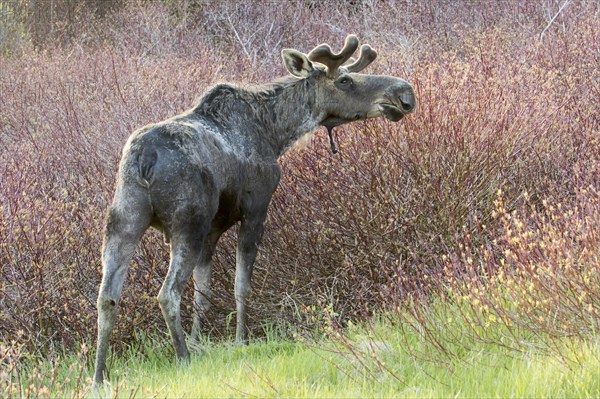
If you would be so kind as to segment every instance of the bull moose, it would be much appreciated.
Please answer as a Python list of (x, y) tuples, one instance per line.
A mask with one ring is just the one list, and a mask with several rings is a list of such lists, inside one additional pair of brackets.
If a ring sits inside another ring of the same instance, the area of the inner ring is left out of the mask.
[(281, 170), (277, 161), (299, 138), (323, 125), (330, 131), (337, 125), (380, 116), (396, 122), (416, 108), (414, 89), (406, 81), (396, 77), (360, 74), (378, 55), (369, 45), (362, 45), (358, 59), (344, 66), (358, 47), (358, 37), (349, 34), (341, 51), (335, 54), (327, 44), (319, 45), (307, 54), (291, 49), (282, 50), (283, 63), (291, 75), (270, 83), (247, 87), (230, 84), (218, 84), (207, 91), (193, 108), (162, 122), (142, 127), (130, 136), (124, 148), (118, 171), (114, 199), (107, 212), (102, 251), (103, 274), (97, 301), (98, 317), (98, 336), (94, 383), (103, 384), (110, 335), (117, 316), (119, 300), (132, 256), (142, 235), (151, 226), (161, 231), (170, 245), (170, 262), (168, 271), (157, 298), (173, 341), (177, 358), (187, 363), (190, 357), (180, 319), (181, 293), (190, 277), (194, 277), (196, 311), (192, 329), (193, 336), (199, 333), (200, 314), (209, 307), (211, 260), (218, 238), (235, 223), (240, 222), (236, 256), (235, 285), (236, 317), (236, 342), (247, 342), (246, 310), (252, 272), (270, 201), (280, 179)]

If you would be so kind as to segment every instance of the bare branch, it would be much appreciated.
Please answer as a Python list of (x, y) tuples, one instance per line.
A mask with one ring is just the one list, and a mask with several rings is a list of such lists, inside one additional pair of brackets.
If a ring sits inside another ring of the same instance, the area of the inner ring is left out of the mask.
[(571, 1), (572, 0), (565, 0), (565, 2), (560, 6), (558, 11), (551, 19), (548, 24), (543, 30), (540, 35), (540, 39), (542, 42), (545, 34), (545, 33), (550, 27), (558, 16), (563, 10)]

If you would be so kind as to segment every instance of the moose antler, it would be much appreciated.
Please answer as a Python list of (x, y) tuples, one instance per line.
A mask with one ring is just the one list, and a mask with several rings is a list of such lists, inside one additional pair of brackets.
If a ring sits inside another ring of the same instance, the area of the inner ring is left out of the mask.
[(375, 60), (377, 56), (377, 52), (367, 44), (361, 46), (359, 58), (354, 62), (346, 67), (349, 72), (358, 72), (362, 70)]
[[(325, 44), (320, 45), (315, 48), (308, 54), (308, 58), (312, 61), (320, 63), (327, 67), (327, 76), (333, 76), (338, 68), (351, 57), (358, 47), (358, 38), (354, 35), (347, 35), (343, 49), (337, 54), (333, 53), (329, 45)], [(361, 52), (361, 60), (362, 58), (362, 50)]]

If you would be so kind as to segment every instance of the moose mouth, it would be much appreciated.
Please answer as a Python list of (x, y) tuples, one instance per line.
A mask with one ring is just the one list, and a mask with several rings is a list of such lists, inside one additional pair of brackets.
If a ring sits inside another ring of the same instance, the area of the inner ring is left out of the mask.
[(362, 115), (358, 114), (352, 117), (343, 117), (336, 115), (328, 115), (320, 124), (329, 129), (351, 122), (371, 117), (382, 116), (391, 121), (396, 122), (402, 119), (410, 111), (402, 108), (390, 102), (381, 102), (376, 104), (381, 115), (374, 114)]
[(394, 104), (390, 103), (379, 103), (378, 105), (382, 115), (387, 119), (395, 122), (401, 120), (404, 116), (406, 112), (402, 110)]

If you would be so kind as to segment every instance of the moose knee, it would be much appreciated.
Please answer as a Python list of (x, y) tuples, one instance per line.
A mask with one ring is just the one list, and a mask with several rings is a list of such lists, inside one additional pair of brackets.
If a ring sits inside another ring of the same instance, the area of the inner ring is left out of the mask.
[(98, 299), (97, 300), (97, 308), (100, 310), (111, 310), (115, 309), (117, 305), (117, 301), (116, 301), (112, 298), (108, 296), (103, 295), (99, 295)]
[(238, 302), (242, 302), (246, 300), (250, 295), (251, 291), (250, 281), (247, 279), (238, 279), (240, 280), (236, 280), (235, 293), (235, 298)]
[(161, 308), (163, 308), (167, 307), (170, 301), (170, 300), (166, 294), (165, 294), (162, 289), (157, 296), (157, 300)]
[(179, 310), (179, 305), (180, 301), (173, 293), (165, 292), (165, 290), (161, 290), (158, 295), (157, 298), (159, 304), (164, 313), (170, 317), (174, 317), (178, 314)]

